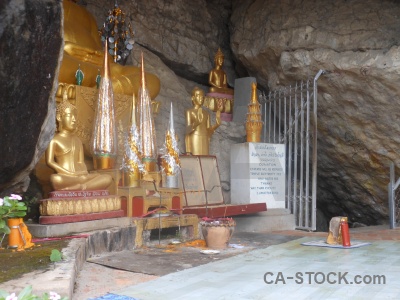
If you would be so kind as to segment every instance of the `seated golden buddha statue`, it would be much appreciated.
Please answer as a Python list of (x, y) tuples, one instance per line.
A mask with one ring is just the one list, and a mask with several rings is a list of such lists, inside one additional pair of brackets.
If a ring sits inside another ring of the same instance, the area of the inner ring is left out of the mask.
[(112, 182), (112, 176), (105, 174), (96, 174), (98, 173), (89, 174), (84, 161), (84, 152), (82, 143), (78, 136), (75, 135), (76, 123), (76, 108), (67, 99), (67, 92), (65, 91), (63, 95), (63, 100), (57, 107), (56, 118), (59, 126), (58, 131), (50, 143), (46, 153), (46, 162), (49, 167), (56, 171), (56, 174), (51, 174), (50, 181), (54, 190), (105, 190)]
[[(65, 44), (64, 49), (64, 53), (59, 74), (59, 82), (71, 84), (76, 84), (76, 73), (78, 68), (83, 72), (84, 76), (82, 82), (82, 86), (95, 87), (97, 78), (99, 71), (103, 66), (104, 56), (104, 51), (98, 31), (96, 22), (94, 18), (85, 8), (70, 1), (63, 1), (64, 15), (64, 38)], [(111, 74), (114, 93), (118, 94), (137, 95), (141, 80), (141, 73), (140, 68), (132, 66), (123, 66), (116, 63), (111, 63)], [(160, 82), (157, 76), (150, 73), (146, 73), (146, 80), (151, 99), (153, 99), (158, 95), (160, 88)]]
[(186, 111), (186, 137), (185, 135), (186, 152), (195, 155), (208, 155), (210, 142), (211, 137), (215, 130), (219, 127), (220, 123), (220, 118), (221, 112), (219, 111), (216, 112), (216, 125), (211, 125), (210, 115), (209, 115), (208, 111), (202, 108), (204, 101), (204, 91), (196, 86), (192, 91), (192, 98), (193, 108)]
[(215, 68), (212, 69), (209, 74), (209, 83), (211, 87), (210, 86), (209, 92), (212, 93), (216, 93), (227, 94), (231, 95), (234, 93), (233, 89), (229, 88), (227, 84), (227, 78), (226, 74), (222, 68), (224, 61), (224, 55), (219, 47), (214, 59), (215, 64)]

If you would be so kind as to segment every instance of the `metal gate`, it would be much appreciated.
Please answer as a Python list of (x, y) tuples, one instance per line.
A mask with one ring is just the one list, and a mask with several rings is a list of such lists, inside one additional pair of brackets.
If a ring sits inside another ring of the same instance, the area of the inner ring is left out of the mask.
[(268, 95), (264, 94), (260, 97), (260, 102), (263, 106), (264, 122), (263, 143), (271, 143), (284, 144), (286, 151), (286, 168), (285, 172), (286, 182), (286, 207), (295, 215), (296, 229), (312, 230), (316, 230), (316, 204), (317, 160), (317, 79), (325, 72), (321, 69), (313, 79), (302, 81), (275, 91), (270, 91)]

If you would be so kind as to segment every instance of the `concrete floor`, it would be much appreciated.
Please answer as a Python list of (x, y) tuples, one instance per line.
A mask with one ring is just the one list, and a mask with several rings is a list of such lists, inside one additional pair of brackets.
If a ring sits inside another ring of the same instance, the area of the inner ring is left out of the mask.
[[(300, 243), (307, 241), (318, 241), (326, 239), (326, 233), (287, 230), (259, 233), (234, 233), (232, 242), (254, 248), (226, 258), (212, 259), (208, 263), (165, 275), (160, 277), (116, 270), (101, 266), (87, 276), (81, 271), (78, 277), (79, 264), (85, 260), (85, 254), (104, 249), (114, 249), (115, 256), (120, 251), (117, 243), (123, 235), (117, 230), (99, 231), (87, 238), (72, 239), (66, 252), (63, 262), (56, 264), (54, 269), (44, 272), (34, 272), (12, 281), (0, 284), (0, 289), (17, 291), (30, 284), (39, 295), (50, 290), (56, 291), (63, 295), (69, 295), (72, 300), (103, 299), (107, 296), (122, 300), (131, 299), (151, 300), (166, 299), (278, 299), (283, 297), (289, 299), (400, 299), (400, 290), (398, 277), (400, 273), (400, 228), (391, 230), (384, 226), (350, 229), (351, 241), (366, 241), (372, 244), (364, 247), (351, 249), (339, 249), (305, 246)], [(109, 245), (103, 244), (99, 241), (114, 241)], [(83, 289), (74, 289), (74, 285), (83, 287)], [(365, 283), (357, 284), (359, 279)]]
[[(125, 299), (157, 300), (198, 299), (278, 299), (282, 297), (286, 299), (400, 299), (400, 289), (398, 277), (400, 273), (400, 229), (389, 231), (376, 228), (373, 230), (361, 229), (357, 232), (352, 231), (352, 242), (361, 241), (359, 237), (372, 244), (363, 247), (350, 249), (339, 249), (322, 247), (306, 246), (301, 245), (302, 242), (324, 240), (327, 236), (319, 234), (298, 233), (299, 239), (268, 247), (258, 249), (214, 262), (170, 274), (147, 282), (113, 291), (111, 293)], [(292, 232), (287, 233), (282, 232), (278, 235), (296, 234)]]

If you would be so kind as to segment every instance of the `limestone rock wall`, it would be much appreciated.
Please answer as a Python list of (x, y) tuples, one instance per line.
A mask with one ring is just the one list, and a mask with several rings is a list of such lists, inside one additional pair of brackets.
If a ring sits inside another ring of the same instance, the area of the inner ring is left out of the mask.
[(61, 29), (62, 12), (60, 2), (55, 0), (32, 0), (26, 1), (5, 0), (0, 3), (0, 122), (0, 194), (25, 191), (29, 182), (29, 175), (45, 150), (55, 131), (55, 104), (54, 100), (55, 92), (54, 86), (57, 81), (58, 73), (58, 63), (62, 56), (62, 33)]
[(296, 80), (312, 77), (321, 69), (328, 71), (319, 79), (318, 118), (318, 206), (328, 217), (338, 215), (349, 215), (350, 221), (368, 224), (380, 224), (387, 215), (387, 189), (390, 161), (396, 162), (398, 172), (400, 164), (399, 147), (399, 97), (400, 51), (398, 39), (400, 4), (392, 1), (266, 1), (234, 1), (231, 29), (231, 44), (234, 55), (259, 82), (271, 89), (286, 85)]
[[(178, 75), (192, 81), (206, 85), (208, 81), (208, 73), (214, 65), (213, 57), (220, 46), (226, 57), (224, 68), (228, 74), (229, 82), (233, 87), (235, 75), (229, 41), (229, 30), (228, 25), (231, 12), (231, 0), (208, 0), (188, 1), (182, 0), (166, 1), (162, 0), (148, 1), (131, 1), (123, 0), (118, 2), (119, 7), (126, 12), (127, 20), (130, 20), (135, 31), (136, 43), (154, 53), (172, 70)], [(101, 1), (87, 0), (87, 9), (96, 16), (98, 24), (103, 24), (106, 14), (112, 7), (110, 1), (99, 0)]]

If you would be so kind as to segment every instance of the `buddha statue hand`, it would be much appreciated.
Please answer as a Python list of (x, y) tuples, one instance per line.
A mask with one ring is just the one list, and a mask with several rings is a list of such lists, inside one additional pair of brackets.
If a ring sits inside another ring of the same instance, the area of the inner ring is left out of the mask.
[(208, 134), (211, 138), (211, 136), (214, 132), (220, 125), (221, 124), (221, 120), (220, 117), (221, 113), (222, 112), (218, 111), (216, 113), (216, 121), (215, 125), (211, 126), (213, 127), (208, 128)]
[(61, 168), (56, 172), (59, 174), (73, 176), (84, 176), (90, 174), (86, 171), (78, 171), (72, 172), (62, 168)]
[(197, 123), (196, 127), (202, 123), (204, 118), (204, 116), (203, 109), (200, 107), (197, 112), (197, 120), (196, 124)]
[(91, 63), (100, 67), (102, 66), (103, 62), (103, 56), (104, 58), (103, 52), (96, 50), (80, 46), (70, 42), (65, 42), (64, 50), (65, 52), (74, 57), (76, 57), (82, 61), (86, 62)]
[(221, 123), (221, 112), (219, 109), (216, 113), (216, 123), (219, 127)]

